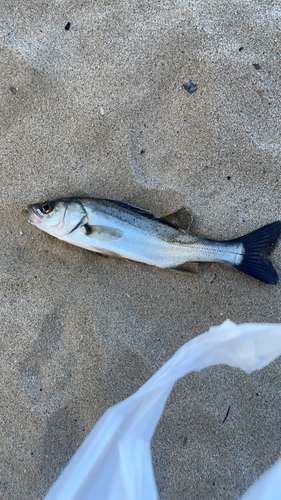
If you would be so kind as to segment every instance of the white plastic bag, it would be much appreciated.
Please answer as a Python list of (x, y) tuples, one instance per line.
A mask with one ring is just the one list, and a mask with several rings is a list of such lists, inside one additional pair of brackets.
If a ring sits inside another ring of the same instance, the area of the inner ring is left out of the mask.
[(262, 475), (260, 479), (256, 481), (253, 485), (243, 496), (241, 500), (280, 500), (281, 496), (281, 460), (278, 460), (271, 468)]
[[(237, 325), (227, 319), (221, 326), (211, 328), (209, 332), (195, 338), (184, 345), (134, 394), (122, 402), (110, 408), (99, 421), (73, 457), (47, 495), (44, 500), (157, 500), (158, 494), (154, 478), (150, 450), (150, 441), (166, 402), (175, 382), (189, 372), (199, 370), (213, 365), (222, 364), (240, 368), (249, 373), (265, 366), (281, 354), (281, 325), (267, 324), (249, 324)], [(260, 497), (256, 492), (244, 499), (251, 500), (281, 498), (281, 489), (278, 497)]]

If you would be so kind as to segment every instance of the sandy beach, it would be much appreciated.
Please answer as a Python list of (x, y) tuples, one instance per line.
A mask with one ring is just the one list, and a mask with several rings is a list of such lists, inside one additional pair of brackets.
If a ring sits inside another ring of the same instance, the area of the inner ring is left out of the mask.
[[(105, 197), (132, 203), (161, 216), (187, 205), (194, 215), (193, 233), (215, 239), (232, 239), (281, 218), (280, 187), (280, 3), (272, 1), (154, 1), (56, 1), (2, 0), (0, 16), (0, 207), (1, 411), (1, 476), (0, 495), (2, 500), (41, 500), (97, 421), (109, 407), (134, 393), (183, 343), (229, 318), (235, 322), (281, 322), (281, 285), (269, 286), (220, 264), (200, 264), (200, 274), (175, 273), (133, 262), (102, 256), (64, 243), (30, 225), (23, 210), (31, 203), (67, 196)], [(214, 367), (189, 375), (176, 384), (154, 436), (152, 446), (154, 469), (160, 500), (236, 500), (280, 455), (280, 360), (251, 375), (224, 366)], [(281, 243), (271, 259), (281, 277)], [(190, 94), (182, 85), (190, 80), (198, 87)]]

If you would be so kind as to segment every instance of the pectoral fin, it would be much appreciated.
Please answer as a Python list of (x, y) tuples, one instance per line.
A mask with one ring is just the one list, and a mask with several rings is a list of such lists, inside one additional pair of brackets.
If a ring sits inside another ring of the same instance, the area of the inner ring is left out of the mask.
[(118, 239), (122, 237), (123, 233), (121, 230), (114, 228), (105, 226), (84, 224), (85, 232), (87, 236), (95, 237), (103, 241), (113, 241)]
[(192, 215), (186, 207), (183, 207), (177, 211), (162, 218), (165, 222), (182, 231), (187, 233), (193, 220), (193, 216)]

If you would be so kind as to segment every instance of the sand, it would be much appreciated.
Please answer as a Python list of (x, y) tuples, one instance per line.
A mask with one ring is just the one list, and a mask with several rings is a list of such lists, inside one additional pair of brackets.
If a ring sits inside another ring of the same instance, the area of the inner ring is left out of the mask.
[[(132, 394), (185, 342), (228, 318), (236, 322), (281, 322), (281, 286), (270, 287), (229, 268), (214, 264), (200, 264), (200, 275), (177, 274), (139, 264), (98, 255), (63, 243), (29, 225), (24, 210), (29, 203), (65, 196), (82, 195), (113, 198), (132, 203), (162, 215), (188, 205), (195, 216), (193, 233), (220, 239), (235, 237), (280, 218), (280, 3), (272, 1), (140, 1), (57, 1), (1, 0), (0, 77), (1, 168), (0, 172), (1, 384), (1, 499), (42, 499), (67, 462), (107, 408)], [(154, 468), (160, 499), (238, 499), (251, 483), (280, 456), (280, 364), (279, 360), (252, 376), (227, 367), (214, 367), (184, 378), (175, 386), (153, 439), (152, 447)], [(182, 86), (191, 79), (198, 89), (191, 95)], [(272, 258), (280, 272), (281, 244)]]

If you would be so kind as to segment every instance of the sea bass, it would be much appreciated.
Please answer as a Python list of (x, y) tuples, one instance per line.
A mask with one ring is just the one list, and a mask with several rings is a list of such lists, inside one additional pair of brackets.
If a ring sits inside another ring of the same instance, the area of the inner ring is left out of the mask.
[(188, 232), (193, 218), (187, 208), (182, 208), (174, 213), (158, 219), (151, 213), (137, 207), (118, 201), (103, 199), (79, 198), (69, 198), (56, 200), (28, 206), (30, 222), (51, 235), (67, 242), (86, 249), (103, 254), (133, 260), (162, 268), (175, 269), (179, 271), (190, 271), (190, 262), (218, 262), (235, 268), (261, 281), (276, 286), (279, 277), (269, 259), (269, 257), (281, 235), (281, 221), (271, 223), (241, 237), (226, 241), (217, 241), (195, 236)]

